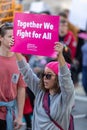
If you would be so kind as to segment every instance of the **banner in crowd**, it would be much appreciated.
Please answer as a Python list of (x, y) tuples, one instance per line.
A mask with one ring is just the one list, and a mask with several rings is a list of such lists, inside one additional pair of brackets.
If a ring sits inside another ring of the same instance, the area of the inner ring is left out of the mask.
[(38, 14), (31, 14), (21, 13), (17, 13), (15, 14), (14, 23), (14, 39), (15, 43), (13, 47), (12, 46), (12, 51), (19, 52), (26, 54), (40, 55), (45, 56), (53, 57), (55, 55), (54, 48), (55, 42), (58, 41), (58, 37), (59, 23), (59, 16), (44, 15)]
[(13, 20), (13, 16), (15, 5), (15, 0), (0, 0), (0, 23), (7, 22), (8, 21), (12, 21)]
[(17, 12), (23, 11), (22, 10), (22, 5), (15, 2), (15, 0), (0, 0), (0, 23), (8, 22), (12, 22), (14, 17), (14, 13)]

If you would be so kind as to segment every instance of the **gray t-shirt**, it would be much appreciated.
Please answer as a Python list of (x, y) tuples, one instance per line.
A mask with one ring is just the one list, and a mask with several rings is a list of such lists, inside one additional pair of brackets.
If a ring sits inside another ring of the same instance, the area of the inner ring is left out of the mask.
[[(53, 119), (61, 125), (61, 126), (64, 130), (68, 130), (69, 124), (69, 120), (71, 111), (74, 104), (74, 87), (73, 83), (71, 79), (71, 75), (69, 70), (66, 65), (60, 68), (60, 75), (58, 76), (61, 89), (61, 93), (59, 95), (58, 93), (54, 95), (50, 95), (50, 114)], [(20, 70), (24, 77), (24, 79), (27, 84), (32, 91), (35, 95), (35, 103), (33, 115), (32, 126), (32, 130), (60, 130), (55, 125), (50, 119), (46, 113), (43, 107), (43, 102), (44, 91), (40, 89), (39, 85), (39, 81), (40, 81), (38, 77), (34, 74), (29, 65), (30, 64), (25, 63), (25, 61), (21, 61), (17, 63), (19, 64), (18, 65)]]

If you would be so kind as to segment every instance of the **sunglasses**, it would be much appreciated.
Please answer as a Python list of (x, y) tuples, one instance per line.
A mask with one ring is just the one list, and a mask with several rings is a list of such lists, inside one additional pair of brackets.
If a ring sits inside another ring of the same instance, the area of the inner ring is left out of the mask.
[(9, 22), (7, 22), (3, 23), (0, 27), (1, 29), (5, 27), (13, 27), (13, 23)]
[(67, 23), (67, 21), (65, 20), (60, 20), (60, 23), (63, 24)]
[(56, 76), (52, 74), (43, 74), (42, 76), (44, 79), (44, 77), (49, 80), (50, 80), (52, 76)]

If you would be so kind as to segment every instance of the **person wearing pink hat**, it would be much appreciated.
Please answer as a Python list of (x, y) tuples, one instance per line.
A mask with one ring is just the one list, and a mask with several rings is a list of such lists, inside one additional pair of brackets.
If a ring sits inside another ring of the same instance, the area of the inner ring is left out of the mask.
[(58, 42), (55, 45), (54, 49), (58, 52), (57, 61), (54, 61), (50, 62), (45, 66), (44, 71), (42, 74), (41, 79), (39, 79), (35, 73), (32, 70), (29, 64), (28, 65), (24, 59), (23, 61), (23, 58), (21, 54), (15, 53), (17, 60), (17, 62), (19, 69), (21, 72), (23, 76), (25, 81), (31, 90), (35, 95), (35, 103), (32, 121), (32, 130), (69, 130), (70, 116), (74, 102), (74, 85), (71, 78), (71, 74), (69, 68), (70, 67), (69, 64), (67, 64), (65, 60), (62, 51), (63, 53), (63, 44), (62, 44)]

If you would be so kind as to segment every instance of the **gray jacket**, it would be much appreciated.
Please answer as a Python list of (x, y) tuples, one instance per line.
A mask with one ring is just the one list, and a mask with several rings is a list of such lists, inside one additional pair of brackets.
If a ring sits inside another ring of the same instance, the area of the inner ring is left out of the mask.
[[(50, 114), (53, 119), (61, 125), (64, 130), (68, 130), (69, 124), (69, 119), (72, 108), (72, 107), (74, 104), (74, 87), (73, 83), (71, 79), (71, 74), (69, 70), (66, 65), (60, 68), (60, 75), (58, 76), (61, 89), (61, 93), (60, 94), (50, 95)], [(39, 84), (39, 80), (37, 76), (35, 75), (31, 69), (29, 64), (24, 61), (19, 61), (21, 62), (18, 62), (19, 69), (23, 75), (25, 81), (29, 87), (35, 95), (35, 103), (33, 116), (32, 125), (32, 130), (60, 130), (55, 125), (50, 119), (46, 113), (43, 107), (43, 103), (42, 103), (44, 92), (44, 91), (40, 89)]]

